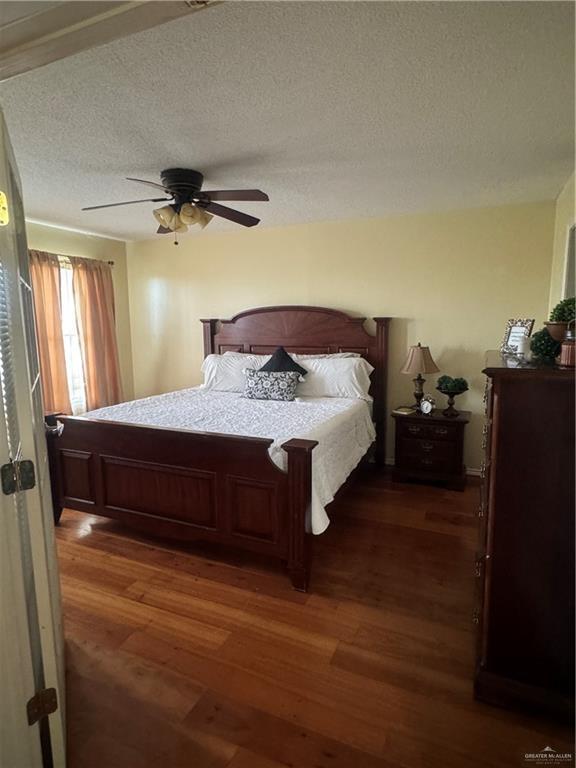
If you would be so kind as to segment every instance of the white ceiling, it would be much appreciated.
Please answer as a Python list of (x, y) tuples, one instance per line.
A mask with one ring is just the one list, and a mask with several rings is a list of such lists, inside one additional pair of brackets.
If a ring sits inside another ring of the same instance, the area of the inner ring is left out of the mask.
[[(228, 2), (49, 65), (0, 84), (0, 93), (21, 173), (28, 218), (129, 239), (149, 238), (155, 230), (150, 204), (83, 213), (80, 206), (148, 197), (148, 189), (122, 179), (127, 175), (156, 180), (164, 167), (192, 167), (206, 173), (205, 188), (259, 187), (270, 194), (270, 203), (237, 204), (238, 208), (262, 217), (262, 226), (549, 199), (554, 198), (573, 168), (574, 106), (574, 5), (570, 2), (285, 2)], [(207, 230), (232, 229), (236, 226), (216, 219)]]

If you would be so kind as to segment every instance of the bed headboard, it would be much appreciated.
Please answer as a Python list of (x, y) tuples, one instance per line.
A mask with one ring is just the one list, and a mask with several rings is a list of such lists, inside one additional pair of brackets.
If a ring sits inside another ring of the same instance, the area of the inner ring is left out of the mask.
[(262, 354), (272, 353), (278, 346), (283, 346), (287, 351), (302, 354), (348, 352), (358, 352), (374, 366), (370, 393), (374, 399), (373, 414), (377, 432), (375, 460), (381, 465), (385, 462), (386, 391), (389, 318), (382, 317), (374, 318), (376, 325), (376, 335), (370, 334), (364, 327), (365, 318), (352, 317), (341, 311), (320, 307), (298, 306), (277, 306), (252, 309), (239, 313), (230, 320), (214, 319), (200, 320), (203, 324), (205, 356), (209, 354), (222, 354), (228, 351)]

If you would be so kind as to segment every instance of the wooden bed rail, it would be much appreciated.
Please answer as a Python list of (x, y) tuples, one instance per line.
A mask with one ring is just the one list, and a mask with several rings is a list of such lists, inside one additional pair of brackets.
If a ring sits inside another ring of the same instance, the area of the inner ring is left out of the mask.
[(311, 504), (311, 460), (316, 441), (293, 439), (281, 445), (287, 454), (287, 470), (282, 470), (271, 460), (268, 450), (273, 441), (268, 439), (186, 431), (88, 419), (80, 417), (58, 417), (64, 426), (61, 436), (51, 435), (48, 441), (54, 500), (57, 506), (112, 518), (146, 533), (185, 541), (206, 540), (270, 555), (286, 562), (294, 589), (306, 592), (310, 570), (310, 546), (306, 526)]

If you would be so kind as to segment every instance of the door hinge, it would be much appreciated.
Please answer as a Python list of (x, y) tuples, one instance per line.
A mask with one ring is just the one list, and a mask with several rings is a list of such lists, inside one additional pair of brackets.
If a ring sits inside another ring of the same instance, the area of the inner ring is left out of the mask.
[(0, 472), (2, 490), (5, 495), (11, 495), (17, 492), (29, 490), (36, 486), (34, 463), (30, 460), (15, 461), (11, 460), (9, 463), (2, 465)]
[(38, 691), (27, 703), (27, 713), (29, 725), (33, 725), (41, 719), (53, 713), (58, 709), (57, 692), (55, 688), (49, 688)]

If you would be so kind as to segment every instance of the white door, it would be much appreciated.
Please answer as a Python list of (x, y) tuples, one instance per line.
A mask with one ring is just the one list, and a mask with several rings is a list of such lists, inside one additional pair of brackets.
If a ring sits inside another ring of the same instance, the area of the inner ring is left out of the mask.
[[(54, 537), (49, 476), (25, 228), (20, 183), (3, 116), (0, 110), (0, 461), (3, 479), (0, 499), (0, 767), (5, 768), (65, 767), (64, 680), (64, 662), (59, 583)], [(58, 709), (30, 724), (32, 713), (26, 705), (41, 690), (45, 693), (35, 700), (50, 712), (56, 697)], [(30, 481), (29, 464), (20, 462), (33, 462), (35, 481)], [(10, 492), (14, 475), (17, 479), (15, 492)]]

